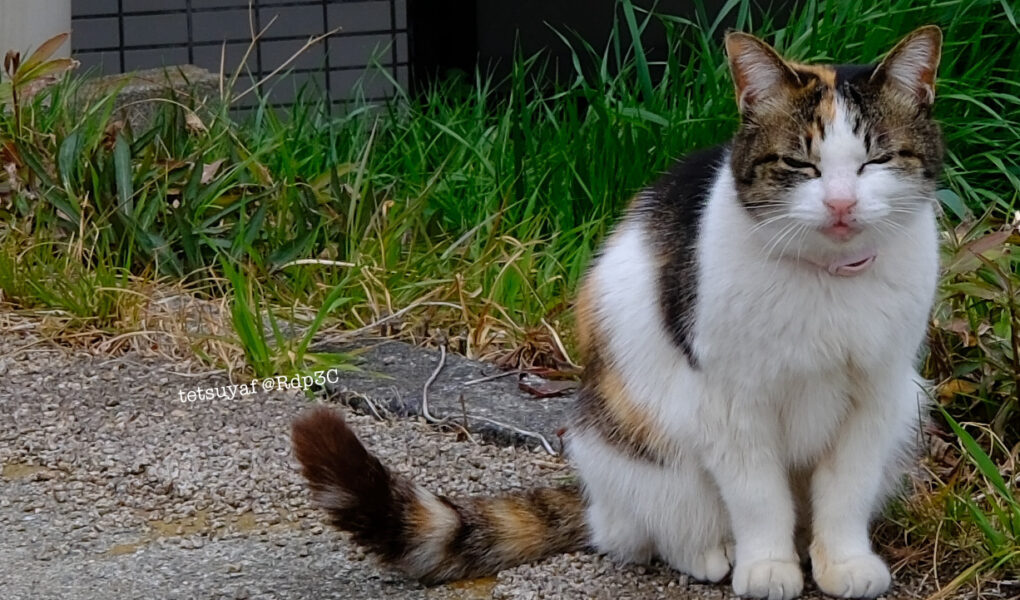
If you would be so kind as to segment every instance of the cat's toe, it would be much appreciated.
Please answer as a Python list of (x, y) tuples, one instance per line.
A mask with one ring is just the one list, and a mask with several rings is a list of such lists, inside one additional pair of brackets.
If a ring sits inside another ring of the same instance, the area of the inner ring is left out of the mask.
[(674, 567), (686, 573), (695, 579), (701, 581), (706, 581), (715, 583), (720, 581), (730, 572), (730, 563), (723, 547), (719, 546), (698, 554), (689, 565), (674, 565)]
[(744, 564), (737, 564), (734, 570), (732, 583), (734, 591), (737, 595), (758, 598), (766, 598), (770, 600), (790, 600), (799, 596), (803, 588), (803, 575), (799, 563), (795, 560), (781, 560), (767, 559)]
[(719, 547), (711, 550), (704, 554), (705, 568), (705, 580), (712, 582), (720, 582), (730, 571), (731, 564), (723, 547)]
[(847, 598), (874, 598), (886, 592), (891, 585), (891, 575), (885, 563), (875, 553), (853, 557), (837, 562), (823, 561), (813, 564), (814, 579), (822, 591), (831, 596)]

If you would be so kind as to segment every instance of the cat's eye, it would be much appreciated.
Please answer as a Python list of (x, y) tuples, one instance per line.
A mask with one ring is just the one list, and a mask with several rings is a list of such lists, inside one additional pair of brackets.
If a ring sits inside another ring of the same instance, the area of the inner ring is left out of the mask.
[(878, 165), (882, 164), (887, 163), (892, 160), (893, 156), (892, 154), (885, 154), (870, 160), (862, 164), (858, 170), (858, 174), (861, 174), (865, 168), (870, 165)]
[(809, 169), (813, 171), (813, 176), (817, 177), (820, 176), (820, 172), (818, 168), (815, 164), (797, 159), (787, 156), (780, 157), (782, 164), (792, 169), (802, 170), (805, 169)]

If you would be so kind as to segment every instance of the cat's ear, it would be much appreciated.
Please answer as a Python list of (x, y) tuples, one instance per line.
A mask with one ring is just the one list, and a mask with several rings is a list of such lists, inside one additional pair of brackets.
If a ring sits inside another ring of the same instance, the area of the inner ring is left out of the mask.
[(777, 95), (786, 87), (799, 85), (799, 79), (797, 75), (772, 47), (763, 41), (749, 34), (737, 32), (728, 32), (725, 38), (726, 51), (735, 86), (738, 105), (742, 113), (753, 109), (761, 100)]
[(930, 105), (934, 99), (935, 78), (941, 55), (942, 37), (941, 31), (937, 26), (928, 25), (911, 32), (892, 49), (872, 75), (872, 80), (880, 83), (908, 96), (923, 105)]

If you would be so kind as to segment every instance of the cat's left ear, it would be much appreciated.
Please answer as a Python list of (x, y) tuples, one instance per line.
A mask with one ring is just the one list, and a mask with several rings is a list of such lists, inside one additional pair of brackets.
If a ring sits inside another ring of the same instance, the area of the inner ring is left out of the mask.
[(898, 91), (916, 99), (922, 105), (931, 105), (934, 100), (935, 79), (941, 55), (942, 33), (936, 25), (928, 25), (911, 32), (893, 48), (872, 75), (872, 80), (894, 88)]

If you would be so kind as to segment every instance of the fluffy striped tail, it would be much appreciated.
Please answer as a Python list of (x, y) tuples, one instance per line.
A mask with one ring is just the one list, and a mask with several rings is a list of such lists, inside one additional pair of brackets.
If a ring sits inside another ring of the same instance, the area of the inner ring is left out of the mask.
[(333, 526), (351, 533), (354, 541), (409, 575), (428, 583), (492, 575), (505, 568), (586, 547), (588, 538), (583, 503), (577, 487), (537, 489), (500, 497), (481, 497), (453, 500), (432, 493), (389, 470), (363, 446), (339, 414), (321, 407), (299, 418), (293, 425), (292, 437), (295, 453), (312, 490), (314, 502), (328, 513)]

